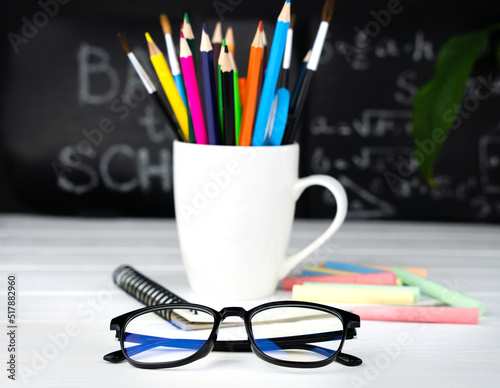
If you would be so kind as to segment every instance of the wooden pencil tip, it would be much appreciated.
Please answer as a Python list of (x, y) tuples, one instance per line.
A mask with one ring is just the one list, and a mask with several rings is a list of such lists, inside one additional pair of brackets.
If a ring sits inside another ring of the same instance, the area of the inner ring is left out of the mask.
[(184, 15), (184, 21), (187, 23), (185, 24), (190, 24), (190, 22), (189, 17), (187, 12), (185, 12)]
[(258, 28), (261, 33), (263, 29), (263, 22), (262, 20), (260, 21), (259, 22)]
[(122, 46), (124, 50), (127, 54), (131, 52), (130, 48), (125, 38), (122, 33), (118, 32), (117, 34)]
[(231, 59), (231, 58), (226, 45), (223, 55), (220, 55), (220, 59), (219, 63), (221, 66), (221, 71), (224, 72), (228, 72), (234, 70), (233, 63)]
[(233, 44), (234, 44), (234, 32), (232, 27), (230, 26), (229, 26), (226, 32), (225, 39), (228, 45)]
[(290, 13), (291, 5), (289, 0), (287, 0), (284, 4), (284, 5), (278, 17), (278, 21), (286, 22), (290, 22)]
[(216, 24), (213, 34), (212, 39), (212, 43), (221, 43), (222, 39), (222, 26), (220, 21), (219, 20)]
[(329, 23), (330, 23), (331, 20), (333, 16), (334, 8), (334, 0), (326, 0), (322, 11), (322, 21)]
[(147, 42), (152, 43), (153, 43), (153, 41), (148, 31), (147, 33), (146, 31), (145, 35)]
[(200, 47), (200, 51), (207, 52), (213, 50), (212, 44), (211, 44), (205, 23), (203, 23), (202, 28), (202, 33)]
[(311, 55), (311, 51), (313, 50), (309, 50), (306, 54), (304, 58), (303, 57), (303, 62), (309, 62), (310, 57)]
[(169, 20), (166, 14), (161, 14), (160, 17), (160, 21), (162, 28), (164, 35), (171, 34), (171, 25)]

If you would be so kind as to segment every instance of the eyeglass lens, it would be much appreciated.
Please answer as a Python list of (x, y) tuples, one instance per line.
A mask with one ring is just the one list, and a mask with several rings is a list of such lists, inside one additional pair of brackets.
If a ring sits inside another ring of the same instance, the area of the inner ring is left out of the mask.
[(341, 343), (343, 328), (342, 321), (336, 315), (312, 308), (304, 307), (279, 307), (260, 311), (251, 318), (254, 339), (260, 350), (268, 356), (283, 361), (311, 362), (324, 360), (334, 355)]
[[(161, 363), (182, 360), (197, 352), (206, 342), (213, 328), (214, 318), (211, 314), (201, 310), (185, 309), (166, 309), (155, 312), (149, 312), (138, 316), (131, 320), (125, 328), (124, 346), (127, 356), (132, 360), (145, 363)], [(194, 321), (198, 322), (196, 331), (190, 326), (189, 321)]]

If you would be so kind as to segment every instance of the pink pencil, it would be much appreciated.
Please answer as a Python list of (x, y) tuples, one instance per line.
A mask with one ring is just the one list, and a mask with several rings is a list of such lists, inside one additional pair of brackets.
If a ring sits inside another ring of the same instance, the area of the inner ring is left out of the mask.
[(180, 59), (186, 88), (187, 96), (192, 117), (196, 141), (199, 144), (208, 144), (208, 139), (206, 126), (199, 91), (192, 53), (184, 36), (181, 33), (180, 48)]
[(353, 313), (359, 315), (362, 320), (392, 321), (405, 322), (445, 323), (477, 324), (479, 319), (479, 313), (477, 308), (434, 307), (421, 307), (383, 306), (357, 306), (352, 308)]
[(332, 283), (344, 283), (376, 285), (396, 285), (396, 275), (391, 272), (383, 272), (379, 273), (362, 274), (348, 275), (333, 275), (321, 276), (299, 277), (290, 277), (282, 280), (282, 289), (287, 290), (292, 290), (294, 285), (300, 285), (305, 282)]

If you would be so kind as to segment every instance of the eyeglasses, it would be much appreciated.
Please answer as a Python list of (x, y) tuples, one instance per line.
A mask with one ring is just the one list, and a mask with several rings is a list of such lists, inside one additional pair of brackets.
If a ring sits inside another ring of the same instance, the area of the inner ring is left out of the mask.
[[(120, 342), (121, 350), (105, 355), (104, 360), (114, 363), (126, 360), (134, 366), (141, 368), (164, 368), (181, 366), (205, 357), (212, 351), (253, 352), (263, 360), (279, 366), (309, 368), (325, 366), (335, 361), (347, 366), (356, 366), (362, 364), (362, 359), (341, 352), (345, 340), (356, 338), (356, 328), (361, 326), (359, 316), (346, 311), (315, 303), (288, 301), (265, 303), (248, 311), (240, 307), (224, 307), (220, 312), (208, 307), (194, 304), (180, 303), (147, 307), (124, 314), (111, 320), (110, 330), (116, 330), (116, 337)], [(245, 326), (247, 340), (217, 340), (218, 333), (223, 334), (227, 338), (235, 338)]]

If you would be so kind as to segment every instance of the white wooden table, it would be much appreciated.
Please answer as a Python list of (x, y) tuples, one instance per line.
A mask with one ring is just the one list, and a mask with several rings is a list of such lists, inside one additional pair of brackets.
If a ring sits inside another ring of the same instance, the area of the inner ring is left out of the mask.
[[(477, 325), (425, 324), (363, 321), (356, 340), (346, 342), (344, 350), (363, 359), (363, 365), (351, 369), (335, 363), (323, 368), (308, 370), (284, 368), (265, 363), (252, 354), (214, 352), (204, 359), (180, 368), (157, 370), (140, 370), (126, 363), (110, 364), (101, 359), (104, 354), (119, 349), (109, 328), (110, 318), (143, 306), (112, 283), (111, 273), (121, 264), (128, 264), (190, 302), (205, 304), (218, 309), (230, 304), (250, 307), (262, 302), (211, 301), (190, 291), (182, 264), (174, 222), (170, 220), (106, 219), (85, 219), (6, 215), (0, 217), (0, 336), (1, 386), (58, 387), (175, 387), (232, 386), (299, 387), (500, 387), (500, 226), (492, 225), (348, 221), (325, 247), (307, 259), (304, 265), (316, 264), (327, 259), (349, 262), (426, 267), (430, 279), (449, 286), (487, 303), (487, 311)], [(9, 381), (7, 368), (9, 337), (7, 314), (7, 281), (9, 273), (16, 276), (16, 382)], [(327, 225), (322, 221), (298, 221), (294, 227), (291, 250), (301, 248)], [(278, 291), (269, 300), (292, 298), (290, 292)]]

